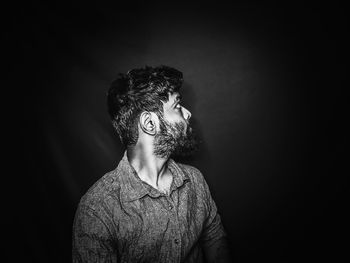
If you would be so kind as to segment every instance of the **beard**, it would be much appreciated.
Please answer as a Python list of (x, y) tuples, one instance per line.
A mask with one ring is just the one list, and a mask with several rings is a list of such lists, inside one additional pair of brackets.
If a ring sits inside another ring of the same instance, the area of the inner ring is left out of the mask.
[(197, 151), (198, 147), (199, 141), (190, 124), (187, 124), (187, 130), (183, 122), (172, 124), (168, 122), (162, 118), (158, 118), (160, 119), (160, 131), (155, 135), (154, 146), (154, 154), (158, 157), (162, 158), (177, 157), (187, 157), (193, 155)]

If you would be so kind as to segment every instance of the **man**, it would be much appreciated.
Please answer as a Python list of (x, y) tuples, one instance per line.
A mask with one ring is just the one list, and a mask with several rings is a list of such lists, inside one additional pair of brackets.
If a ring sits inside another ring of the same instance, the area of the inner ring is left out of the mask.
[(174, 155), (186, 155), (194, 150), (196, 143), (189, 122), (191, 114), (181, 103), (180, 88), (182, 84), (182, 73), (170, 67), (162, 66), (154, 68), (148, 67), (132, 70), (125, 74), (121, 74), (112, 84), (108, 93), (108, 108), (113, 124), (126, 148), (124, 156), (116, 169), (108, 173), (95, 183), (81, 199), (75, 217), (73, 229), (73, 262), (205, 262), (228, 262), (228, 251), (225, 233), (215, 203), (212, 198), (207, 184), (200, 171), (191, 166), (177, 163), (170, 157)]

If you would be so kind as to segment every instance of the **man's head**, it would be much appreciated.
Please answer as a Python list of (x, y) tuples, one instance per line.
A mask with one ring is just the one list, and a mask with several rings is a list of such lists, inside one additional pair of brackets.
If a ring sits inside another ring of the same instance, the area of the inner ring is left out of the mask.
[(179, 91), (183, 81), (183, 76), (181, 72), (173, 68), (165, 66), (158, 67), (148, 67), (130, 70), (125, 74), (119, 74), (118, 78), (112, 82), (111, 86), (108, 92), (108, 110), (112, 120), (113, 125), (117, 131), (122, 142), (126, 146), (131, 146), (136, 145), (140, 138), (145, 138), (153, 143), (155, 154), (160, 157), (168, 157), (172, 154), (181, 155), (188, 154), (192, 152), (196, 143), (193, 137), (192, 129), (189, 125), (189, 120), (192, 114), (180, 104), (181, 98)]

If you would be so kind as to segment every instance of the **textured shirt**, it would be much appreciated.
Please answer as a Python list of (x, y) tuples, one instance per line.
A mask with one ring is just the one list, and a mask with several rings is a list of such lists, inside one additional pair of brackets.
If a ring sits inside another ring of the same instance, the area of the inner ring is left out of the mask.
[(116, 169), (106, 174), (93, 185), (81, 199), (75, 216), (73, 228), (73, 262), (203, 262), (203, 245), (209, 246), (226, 235), (224, 230), (214, 201), (210, 193), (207, 183), (199, 170), (191, 166), (178, 163), (171, 159), (168, 160), (168, 167), (173, 177), (170, 192), (166, 195), (140, 179), (128, 160), (125, 152), (124, 156)]

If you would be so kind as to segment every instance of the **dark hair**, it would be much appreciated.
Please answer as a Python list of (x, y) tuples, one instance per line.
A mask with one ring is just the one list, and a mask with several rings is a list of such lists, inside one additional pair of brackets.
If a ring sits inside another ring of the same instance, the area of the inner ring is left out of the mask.
[(167, 66), (151, 67), (147, 66), (143, 68), (129, 70), (126, 74), (119, 74), (118, 78), (113, 81), (109, 89), (107, 97), (108, 111), (114, 127), (117, 131), (122, 142), (126, 146), (136, 144), (138, 137), (138, 118), (143, 111), (155, 112), (159, 116), (163, 116), (163, 106), (162, 101), (167, 102), (169, 98), (169, 93), (177, 92), (181, 87), (183, 80), (183, 76), (182, 72)]

